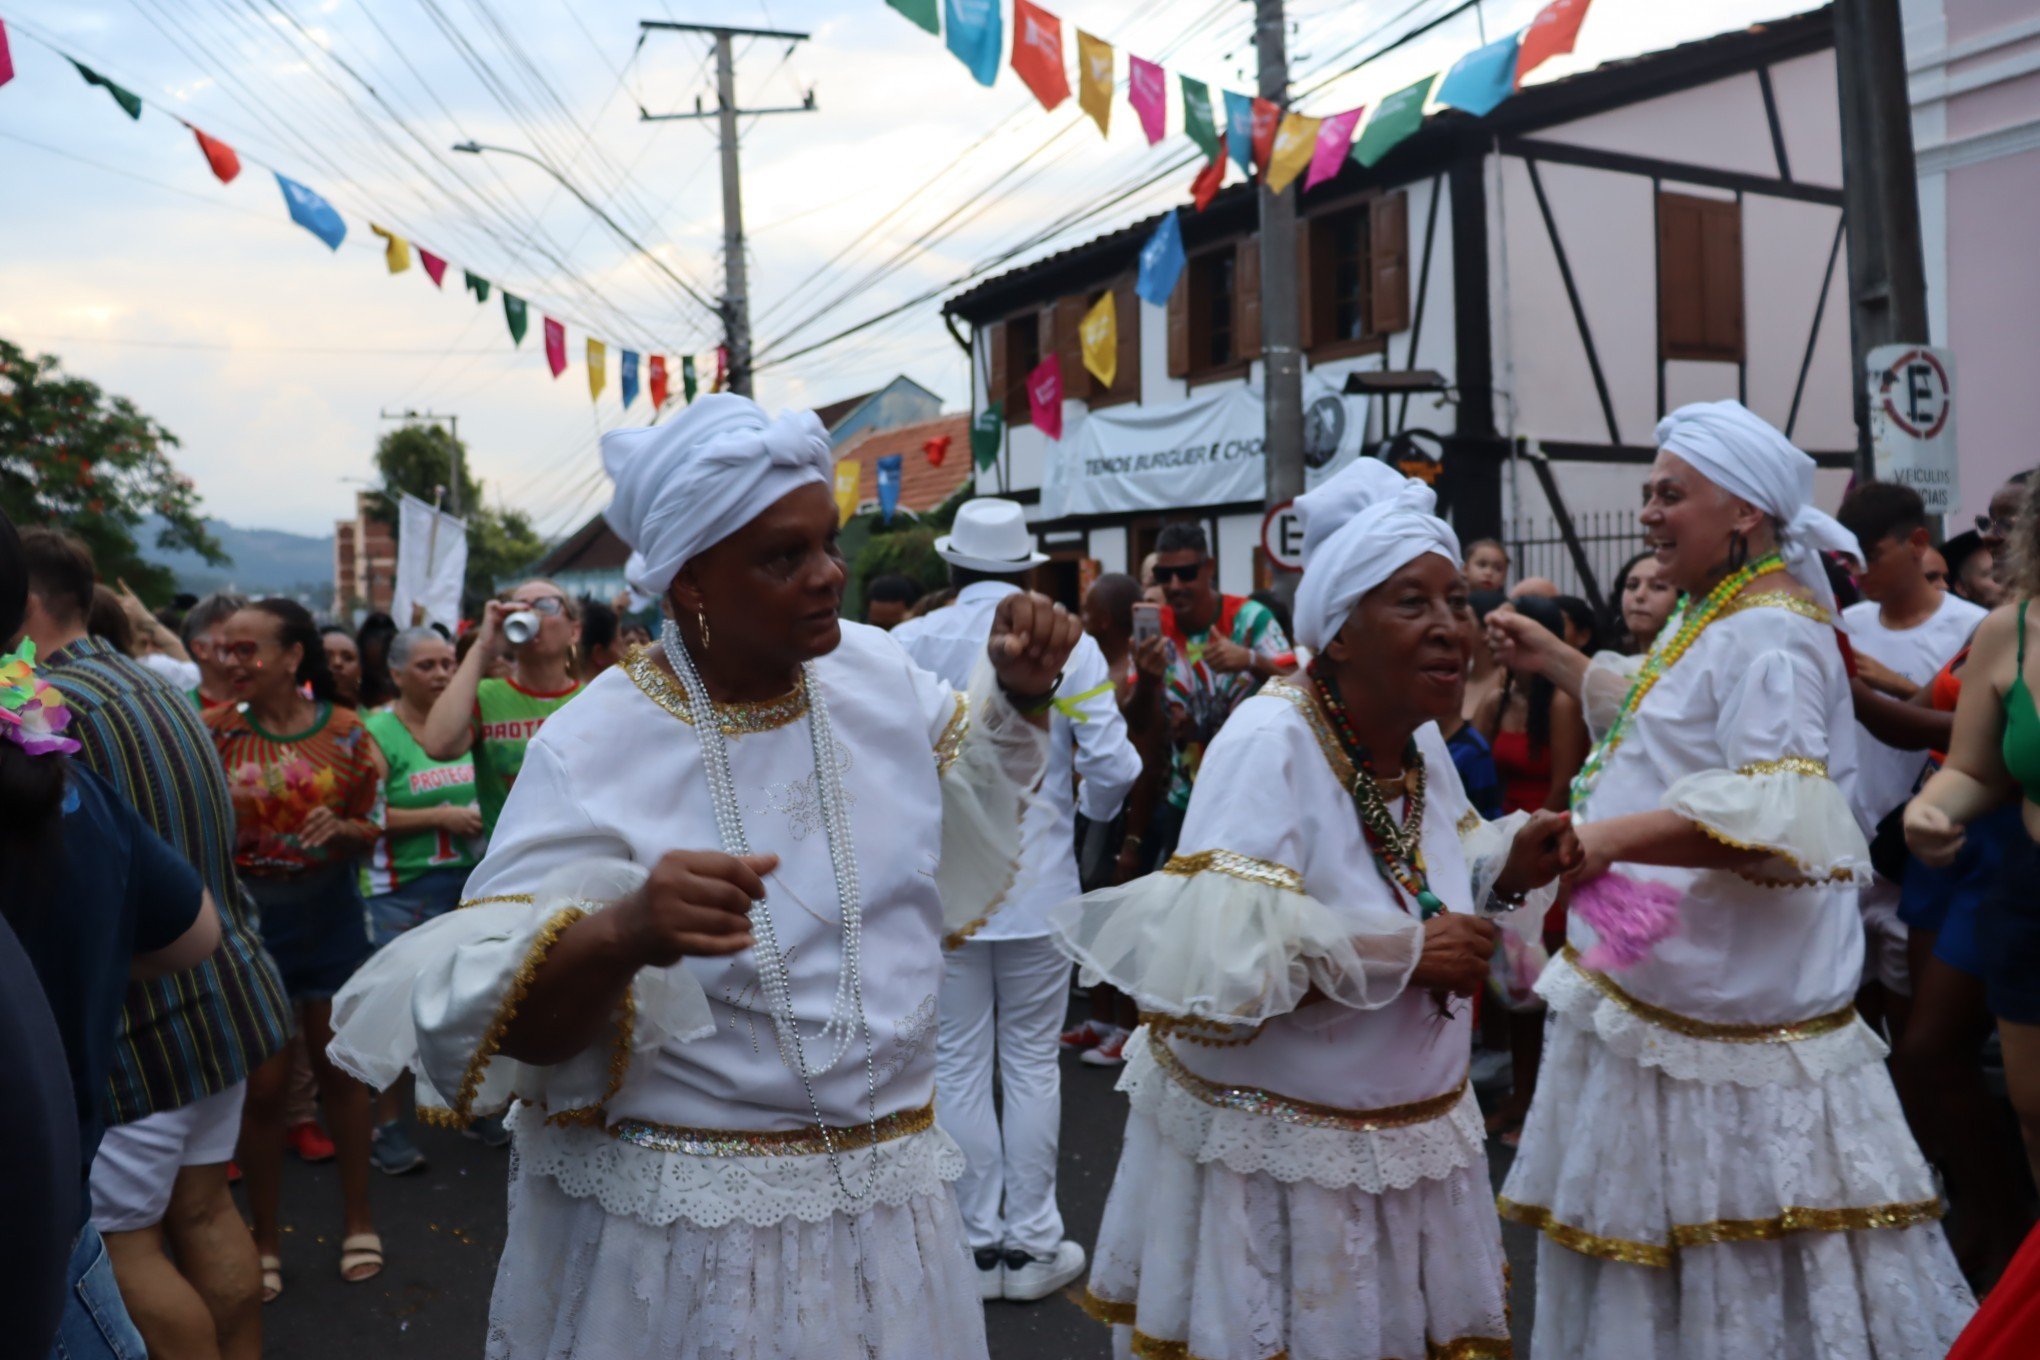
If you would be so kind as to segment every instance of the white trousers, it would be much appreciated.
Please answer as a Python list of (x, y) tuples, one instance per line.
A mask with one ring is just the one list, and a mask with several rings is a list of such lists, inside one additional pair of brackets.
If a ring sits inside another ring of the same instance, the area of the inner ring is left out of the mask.
[[(1063, 1222), (1055, 1198), (1060, 1111), (1059, 1034), (1067, 1007), (1070, 965), (1048, 937), (966, 942), (947, 955), (941, 989), (935, 1112), (938, 1124), (961, 1148), (969, 1165), (955, 1188), (971, 1249), (997, 1248), (1049, 1255), (1063, 1238)], [(1003, 1118), (994, 1110), (994, 1059), (1003, 1096)]]

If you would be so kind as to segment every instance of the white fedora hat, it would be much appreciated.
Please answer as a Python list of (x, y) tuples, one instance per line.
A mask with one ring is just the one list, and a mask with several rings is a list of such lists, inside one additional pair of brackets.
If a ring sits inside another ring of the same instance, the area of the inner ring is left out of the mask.
[(958, 511), (951, 533), (935, 539), (934, 549), (947, 563), (966, 569), (997, 574), (1019, 573), (1048, 560), (1047, 554), (1035, 550), (1033, 536), (1025, 524), (1023, 507), (1014, 501), (995, 498), (979, 498), (965, 502)]

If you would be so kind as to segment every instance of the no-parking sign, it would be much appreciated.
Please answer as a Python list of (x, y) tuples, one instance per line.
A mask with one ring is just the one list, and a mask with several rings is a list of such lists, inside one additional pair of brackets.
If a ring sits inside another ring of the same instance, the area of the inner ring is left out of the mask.
[(1873, 348), (1867, 357), (1871, 439), (1876, 478), (1910, 486), (1920, 494), (1929, 515), (1954, 514), (1960, 502), (1954, 415), (1951, 352), (1944, 348), (1894, 343)]

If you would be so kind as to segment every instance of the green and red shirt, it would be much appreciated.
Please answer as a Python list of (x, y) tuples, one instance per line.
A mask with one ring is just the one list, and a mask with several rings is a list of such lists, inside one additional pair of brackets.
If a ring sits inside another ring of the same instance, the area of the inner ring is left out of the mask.
[(298, 833), (309, 814), (321, 805), (367, 834), (379, 833), (382, 822), (382, 787), (375, 741), (352, 710), (321, 701), (311, 727), (288, 736), (267, 732), (240, 705), (213, 709), (204, 716), (223, 764), (236, 819), (235, 863), (242, 875), (258, 877), (290, 876), (319, 868), (355, 852), (330, 842), (318, 847), (304, 845)]
[(546, 719), (582, 689), (579, 681), (556, 693), (535, 693), (519, 687), (514, 680), (491, 677), (479, 681), (473, 724), (474, 738), (472, 756), (485, 833), (492, 832), (522, 764), (529, 741), (537, 735)]
[[(445, 762), (432, 759), (394, 710), (384, 709), (365, 713), (361, 719), (382, 750), (389, 769), (384, 784), (385, 806), (392, 810), (421, 810), (445, 806), (473, 806), (478, 795), (474, 761), (469, 753)], [(440, 828), (387, 834), (378, 840), (363, 870), (365, 892), (370, 896), (392, 892), (433, 870), (448, 869), (466, 874), (480, 861), (481, 837), (458, 837)]]

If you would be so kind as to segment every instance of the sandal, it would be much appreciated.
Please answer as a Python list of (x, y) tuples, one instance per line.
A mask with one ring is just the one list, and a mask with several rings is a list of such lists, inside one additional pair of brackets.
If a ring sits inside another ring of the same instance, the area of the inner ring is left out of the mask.
[(274, 1302), (283, 1291), (282, 1264), (280, 1257), (273, 1255), (260, 1255), (259, 1260), (261, 1295), (261, 1303), (266, 1304)]
[[(345, 1283), (361, 1283), (372, 1279), (381, 1273), (385, 1262), (381, 1240), (378, 1234), (371, 1232), (346, 1236), (341, 1243), (340, 1274)], [(369, 1267), (365, 1273), (353, 1273)]]

